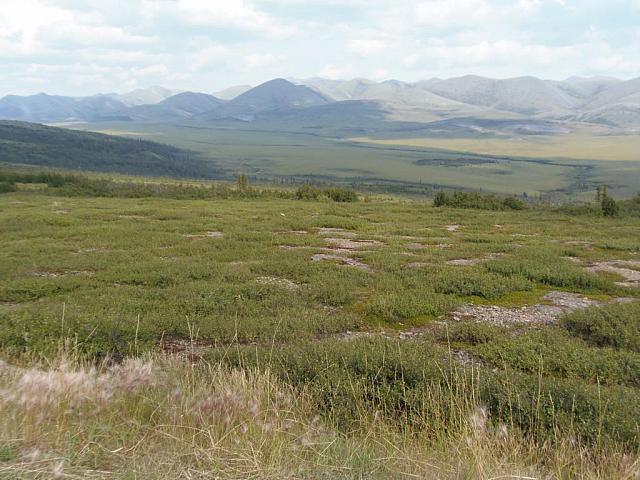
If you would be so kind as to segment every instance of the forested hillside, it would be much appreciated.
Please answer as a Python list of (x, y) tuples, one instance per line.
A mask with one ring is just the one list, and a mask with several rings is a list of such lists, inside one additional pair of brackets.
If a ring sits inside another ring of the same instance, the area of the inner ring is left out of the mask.
[(205, 161), (197, 153), (158, 143), (94, 133), (83, 132), (29, 123), (9, 121), (0, 121), (0, 162), (61, 168), (123, 173), (167, 176), (187, 178), (219, 178), (222, 172), (211, 162)]

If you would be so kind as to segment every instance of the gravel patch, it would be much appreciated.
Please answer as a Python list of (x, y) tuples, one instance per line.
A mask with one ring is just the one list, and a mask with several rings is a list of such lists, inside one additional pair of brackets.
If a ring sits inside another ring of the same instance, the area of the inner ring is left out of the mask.
[(444, 262), (448, 265), (453, 266), (472, 266), (477, 264), (482, 261), (482, 259), (474, 258), (472, 259), (455, 259)]
[(590, 307), (602, 305), (602, 303), (574, 293), (555, 291), (546, 295), (542, 299), (551, 304), (539, 304), (517, 308), (508, 308), (497, 306), (475, 305), (465, 305), (452, 313), (451, 317), (457, 321), (469, 320), (481, 323), (489, 323), (499, 325), (524, 324), (552, 324), (563, 314), (578, 310), (582, 310)]
[(358, 250), (364, 247), (368, 247), (384, 245), (380, 242), (375, 240), (357, 240), (345, 238), (325, 238), (325, 240), (331, 249), (354, 250)]
[(287, 279), (277, 277), (267, 276), (263, 276), (256, 279), (257, 283), (264, 285), (270, 285), (282, 288), (291, 291), (295, 291), (300, 289), (299, 285)]
[(311, 257), (311, 261), (336, 261), (340, 262), (344, 266), (348, 266), (360, 269), (361, 270), (370, 272), (372, 269), (370, 266), (360, 261), (346, 256), (333, 254), (329, 254), (319, 253), (321, 254), (316, 254)]
[(620, 282), (615, 282), (616, 285), (627, 287), (640, 287), (640, 270), (636, 270), (627, 267), (636, 267), (640, 266), (640, 262), (636, 261), (607, 261), (591, 264), (586, 270), (593, 273), (604, 272), (616, 274), (624, 278), (624, 281)]

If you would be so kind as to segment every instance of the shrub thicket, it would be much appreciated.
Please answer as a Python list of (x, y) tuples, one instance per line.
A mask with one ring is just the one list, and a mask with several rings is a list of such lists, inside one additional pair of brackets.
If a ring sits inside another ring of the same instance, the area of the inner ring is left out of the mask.
[(575, 312), (565, 317), (562, 321), (562, 326), (572, 334), (581, 338), (593, 345), (601, 347), (607, 347), (622, 348), (640, 353), (640, 303), (616, 304), (597, 309), (592, 309)]
[(13, 192), (17, 190), (16, 186), (13, 182), (0, 181), (0, 193), (6, 193)]
[(310, 185), (303, 185), (298, 188), (295, 193), (295, 198), (299, 200), (317, 200), (324, 196), (336, 202), (355, 202), (359, 200), (356, 192), (349, 189), (338, 187), (334, 187), (323, 189)]
[(490, 194), (485, 194), (478, 192), (455, 192), (451, 195), (442, 191), (437, 193), (434, 199), (434, 206), (439, 207), (446, 206), (454, 208), (476, 209), (489, 210), (521, 210), (525, 208), (526, 204), (521, 200), (515, 197), (502, 197)]

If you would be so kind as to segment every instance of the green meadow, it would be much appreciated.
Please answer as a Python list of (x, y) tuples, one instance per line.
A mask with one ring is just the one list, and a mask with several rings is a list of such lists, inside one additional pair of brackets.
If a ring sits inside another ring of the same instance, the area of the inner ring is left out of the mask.
[[(640, 159), (621, 155), (621, 161), (615, 161), (616, 138), (588, 137), (580, 138), (560, 136), (536, 137), (536, 142), (544, 147), (544, 158), (536, 158), (539, 154), (520, 145), (529, 139), (489, 139), (488, 143), (502, 147), (475, 151), (468, 145), (480, 145), (477, 139), (457, 138), (414, 140), (383, 140), (369, 139), (354, 142), (348, 138), (359, 136), (350, 131), (303, 128), (297, 125), (224, 123), (218, 124), (194, 123), (176, 124), (138, 122), (134, 124), (120, 123), (103, 123), (72, 126), (89, 130), (145, 139), (199, 152), (205, 158), (231, 174), (242, 172), (268, 182), (290, 180), (354, 184), (360, 188), (394, 191), (424, 189), (429, 194), (439, 188), (482, 190), (504, 194), (555, 195), (563, 199), (590, 198), (597, 185), (607, 184), (616, 197), (627, 198), (635, 194), (640, 183)], [(593, 159), (594, 149), (588, 146), (598, 140), (597, 151), (608, 151), (606, 158)], [(377, 135), (381, 138), (392, 133), (382, 131)], [(504, 150), (503, 145), (511, 146), (511, 150)], [(591, 155), (582, 156), (586, 150)]]
[[(339, 203), (321, 195), (315, 200), (297, 200), (293, 191), (248, 189), (202, 199), (178, 198), (176, 190), (130, 195), (97, 196), (42, 184), (18, 184), (18, 191), (0, 194), (0, 391), (0, 476), (11, 478), (213, 478), (636, 478), (638, 470), (640, 399), (640, 290), (633, 276), (640, 268), (640, 216), (626, 210), (617, 218), (605, 218), (591, 210), (533, 206), (516, 212), (435, 207), (430, 202), (363, 194), (357, 202)], [(486, 307), (505, 314), (505, 322), (488, 321), (480, 314)], [(583, 303), (575, 309), (552, 300), (558, 293)]]

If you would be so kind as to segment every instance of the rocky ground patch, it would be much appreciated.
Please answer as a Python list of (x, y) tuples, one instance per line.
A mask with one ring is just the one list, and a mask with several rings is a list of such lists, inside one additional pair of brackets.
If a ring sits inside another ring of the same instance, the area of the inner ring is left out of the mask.
[[(574, 311), (603, 305), (603, 302), (596, 301), (575, 293), (553, 291), (543, 297), (543, 303), (517, 308), (509, 308), (498, 306), (476, 305), (467, 304), (452, 312), (449, 316), (455, 321), (472, 321), (480, 323), (488, 323), (498, 325), (525, 324), (551, 324), (556, 322), (561, 315)], [(620, 298), (613, 301), (617, 302), (634, 301), (631, 299)]]

